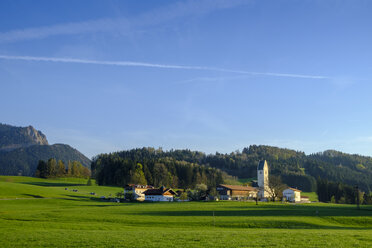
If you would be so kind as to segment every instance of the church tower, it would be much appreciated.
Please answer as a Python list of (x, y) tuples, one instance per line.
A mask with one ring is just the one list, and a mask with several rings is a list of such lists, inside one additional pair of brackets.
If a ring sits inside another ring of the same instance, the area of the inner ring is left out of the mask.
[(259, 189), (258, 196), (259, 199), (268, 198), (269, 196), (268, 190), (269, 176), (269, 169), (266, 160), (263, 160), (259, 162), (257, 169), (257, 173), (258, 185)]

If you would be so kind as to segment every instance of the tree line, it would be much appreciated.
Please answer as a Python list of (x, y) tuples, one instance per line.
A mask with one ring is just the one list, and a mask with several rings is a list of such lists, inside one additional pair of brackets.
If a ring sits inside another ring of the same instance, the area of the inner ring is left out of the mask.
[(219, 184), (224, 183), (224, 178), (227, 174), (218, 169), (207, 166), (176, 159), (175, 157), (168, 157), (164, 156), (154, 149), (145, 149), (136, 149), (126, 152), (120, 152), (108, 154), (102, 154), (93, 159), (91, 167), (96, 181), (99, 185), (109, 185), (124, 186), (127, 184), (137, 184), (152, 185), (156, 187), (162, 186), (186, 189), (193, 188), (198, 184), (205, 184), (209, 188), (214, 188)]
[[(171, 175), (161, 179), (171, 186), (170, 182), (175, 180), (179, 182), (172, 185), (192, 185), (189, 178), (191, 174), (196, 174), (196, 170), (191, 172), (184, 172), (188, 176), (183, 176), (178, 174), (180, 170), (191, 170), (185, 169), (182, 163), (187, 163), (186, 167), (195, 165), (207, 168), (215, 168), (220, 170), (226, 179), (228, 175), (241, 178), (255, 178), (257, 175), (257, 166), (260, 160), (265, 159), (269, 162), (270, 175), (280, 176), (283, 183), (290, 187), (294, 187), (306, 192), (312, 192), (316, 191), (318, 177), (350, 185), (354, 185), (358, 184), (361, 190), (365, 192), (370, 192), (370, 187), (372, 180), (372, 158), (364, 156), (347, 154), (331, 150), (319, 153), (308, 155), (302, 152), (270, 146), (256, 145), (252, 145), (242, 150), (224, 154), (220, 153), (208, 154), (198, 151), (192, 151), (187, 149), (181, 150), (173, 150), (165, 151), (160, 148), (156, 149), (151, 147), (135, 149), (100, 155), (92, 162), (92, 168), (98, 164), (99, 171), (104, 170), (104, 174), (108, 175), (112, 173), (107, 171), (109, 167), (114, 167), (111, 165), (117, 163), (132, 164), (124, 166), (118, 166), (113, 169), (115, 172), (117, 167), (125, 167), (125, 169), (121, 169), (120, 173), (135, 171), (132, 167), (139, 163), (142, 165), (142, 169), (148, 182), (156, 183), (158, 176), (152, 177), (154, 173), (158, 175), (160, 171), (165, 171), (160, 164), (155, 167), (155, 163), (164, 164), (167, 173), (160, 173), (165, 176), (169, 171)], [(113, 181), (116, 186), (123, 176), (103, 176), (107, 179), (102, 179), (102, 183), (109, 184)], [(110, 161), (105, 164), (105, 169), (100, 168), (99, 161), (109, 161), (105, 156), (110, 156)], [(200, 177), (205, 177), (202, 173), (198, 172)], [(125, 182), (130, 181), (127, 174)], [(125, 160), (118, 162), (119, 158)], [(175, 168), (181, 168), (174, 172)]]
[(35, 174), (36, 177), (45, 178), (66, 177), (89, 178), (91, 174), (91, 172), (88, 168), (83, 166), (79, 161), (68, 161), (67, 167), (62, 160), (58, 160), (58, 161), (54, 158), (50, 158), (48, 161), (40, 160), (37, 167)]
[(372, 204), (372, 194), (363, 192), (359, 190), (359, 187), (355, 186), (347, 185), (339, 182), (335, 182), (329, 181), (325, 179), (318, 178), (317, 183), (317, 190), (318, 200), (322, 202), (326, 202), (346, 204)]
[(338, 181), (346, 184), (353, 185), (358, 184), (363, 191), (368, 192), (372, 190), (370, 187), (372, 180), (372, 158), (365, 156), (347, 154), (331, 150), (314, 154), (308, 155), (300, 151), (261, 145), (252, 145), (245, 148), (241, 151), (238, 150), (230, 153), (222, 154), (224, 153), (206, 154), (200, 151), (182, 150), (174, 150), (164, 151), (161, 149), (149, 148), (135, 149), (117, 153), (135, 160), (144, 157), (156, 158), (171, 157), (178, 161), (184, 161), (188, 162), (220, 169), (230, 175), (241, 178), (255, 178), (257, 175), (257, 166), (260, 160), (264, 159), (268, 161), (270, 171), (270, 175), (280, 175), (284, 183), (291, 187), (296, 187), (306, 192), (315, 192), (317, 184), (316, 178), (326, 178), (333, 181)]

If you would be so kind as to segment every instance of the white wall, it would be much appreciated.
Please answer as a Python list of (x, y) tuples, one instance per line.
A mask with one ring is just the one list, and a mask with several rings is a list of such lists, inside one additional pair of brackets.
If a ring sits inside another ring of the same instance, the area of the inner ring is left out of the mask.
[(293, 189), (287, 189), (283, 191), (283, 197), (287, 199), (289, 201), (296, 202), (300, 202), (301, 200), (301, 196), (300, 192), (292, 190)]

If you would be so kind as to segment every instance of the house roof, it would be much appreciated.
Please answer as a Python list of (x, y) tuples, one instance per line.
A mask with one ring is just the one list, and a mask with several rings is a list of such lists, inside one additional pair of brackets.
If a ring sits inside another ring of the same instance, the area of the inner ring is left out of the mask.
[(176, 195), (176, 191), (175, 193), (172, 189), (168, 188), (168, 189), (161, 187), (163, 188), (155, 189), (149, 189), (144, 192), (143, 193), (143, 194), (148, 195), (163, 195), (168, 192), (173, 195)]
[(221, 184), (218, 186), (222, 187), (232, 190), (248, 191), (257, 191), (257, 189), (253, 187), (248, 186), (232, 185)]
[(301, 190), (294, 188), (293, 188), (290, 187), (286, 189), (290, 189), (294, 191), (301, 192), (303, 192)]
[(267, 164), (266, 160), (261, 160), (259, 163), (257, 170), (263, 170), (266, 163), (267, 166)]
[(127, 184), (125, 187), (125, 189), (132, 189), (136, 188), (147, 189), (153, 189), (154, 187), (150, 185), (141, 185), (131, 184)]

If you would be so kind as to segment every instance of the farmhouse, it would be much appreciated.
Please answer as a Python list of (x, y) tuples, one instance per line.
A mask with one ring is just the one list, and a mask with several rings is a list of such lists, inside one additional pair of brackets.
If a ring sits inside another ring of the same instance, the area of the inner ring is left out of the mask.
[(293, 188), (288, 188), (283, 191), (283, 198), (287, 200), (287, 201), (294, 202), (300, 202), (301, 200), (301, 192), (303, 191)]
[(220, 196), (221, 201), (222, 200), (232, 200), (251, 199), (257, 197), (257, 192), (259, 191), (255, 188), (248, 186), (231, 185), (219, 184), (216, 189)]
[(132, 199), (139, 201), (144, 201), (145, 199), (145, 195), (143, 194), (146, 190), (151, 189), (155, 188), (154, 187), (149, 185), (141, 185), (129, 184), (125, 186), (124, 191), (124, 197), (126, 198), (130, 197)]
[(161, 188), (157, 189), (149, 189), (144, 192), (146, 202), (147, 201), (173, 201), (176, 194), (173, 190), (169, 188), (165, 188), (163, 185)]

